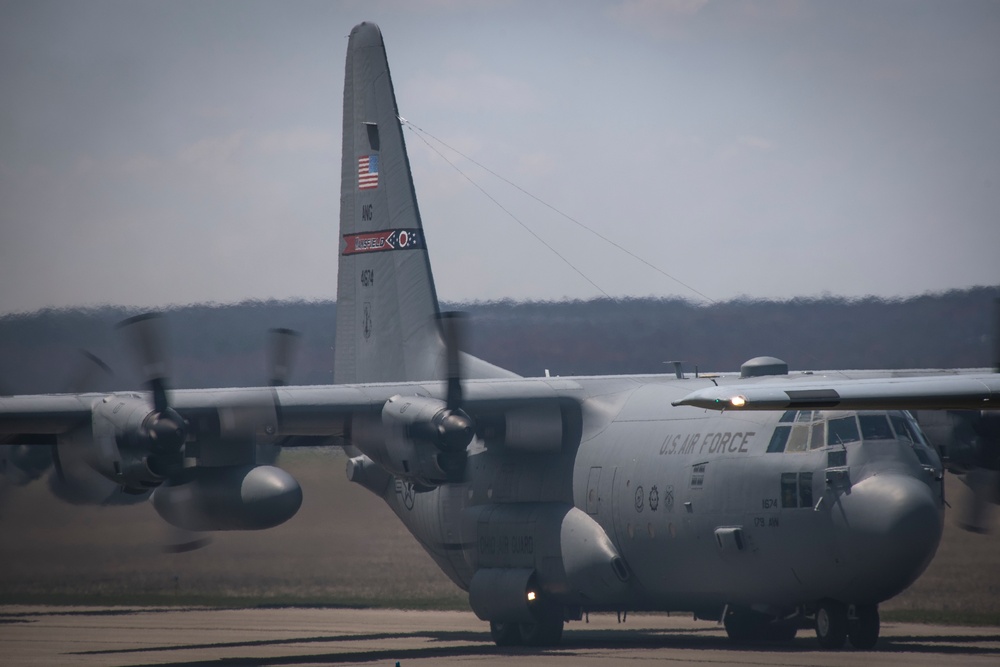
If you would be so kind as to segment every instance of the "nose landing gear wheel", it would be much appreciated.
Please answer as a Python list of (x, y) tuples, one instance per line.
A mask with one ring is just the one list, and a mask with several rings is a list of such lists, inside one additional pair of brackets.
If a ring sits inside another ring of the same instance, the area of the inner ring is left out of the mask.
[(821, 647), (825, 649), (835, 650), (840, 649), (844, 646), (848, 633), (848, 625), (847, 610), (844, 604), (831, 600), (824, 600), (819, 606), (816, 613), (816, 634)]
[(854, 614), (848, 623), (848, 635), (851, 645), (855, 648), (861, 650), (871, 650), (875, 645), (879, 637), (880, 629), (880, 619), (877, 605), (855, 605)]

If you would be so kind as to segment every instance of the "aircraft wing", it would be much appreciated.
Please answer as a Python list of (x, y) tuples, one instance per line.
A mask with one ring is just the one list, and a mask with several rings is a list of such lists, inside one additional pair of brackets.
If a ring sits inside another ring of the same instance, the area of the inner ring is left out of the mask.
[(848, 410), (919, 409), (983, 410), (988, 409), (1000, 409), (1000, 373), (983, 373), (972, 375), (854, 379), (808, 379), (798, 380), (770, 378), (755, 382), (739, 382), (697, 390), (674, 402), (674, 406), (690, 406), (719, 410), (839, 409)]
[(96, 395), (55, 394), (32, 396), (8, 396), (0, 397), (0, 443), (8, 436), (19, 434), (29, 434), (42, 435), (63, 433), (88, 420), (91, 415), (91, 403), (101, 398)]
[[(351, 416), (379, 413), (389, 398), (399, 395), (441, 399), (447, 394), (444, 381), (422, 382), (283, 387), (262, 387), (180, 390), (170, 392), (170, 404), (185, 419), (196, 421), (214, 416), (223, 425), (250, 417), (257, 421), (269, 418), (273, 407), (274, 436), (341, 436)], [(119, 400), (125, 393), (101, 394), (90, 393), (0, 397), (0, 441), (31, 435), (58, 435), (88, 423), (98, 403)], [(574, 381), (558, 378), (466, 380), (464, 408), (470, 412), (493, 412), (565, 400), (583, 394), (580, 385)]]

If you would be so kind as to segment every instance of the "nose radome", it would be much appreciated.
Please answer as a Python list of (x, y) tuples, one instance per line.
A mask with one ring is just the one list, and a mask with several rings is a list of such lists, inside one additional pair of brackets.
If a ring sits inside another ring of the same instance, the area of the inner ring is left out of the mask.
[(839, 501), (842, 511), (834, 511), (834, 519), (838, 526), (838, 538), (842, 552), (848, 556), (846, 565), (855, 573), (848, 594), (852, 603), (880, 602), (899, 593), (919, 577), (931, 560), (938, 546), (942, 532), (943, 510), (931, 487), (916, 478), (897, 474), (869, 476), (854, 485), (849, 494), (840, 495)]

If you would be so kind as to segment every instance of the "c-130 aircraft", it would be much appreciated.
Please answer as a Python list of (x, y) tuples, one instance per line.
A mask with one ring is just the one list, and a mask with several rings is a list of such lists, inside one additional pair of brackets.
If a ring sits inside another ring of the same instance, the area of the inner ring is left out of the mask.
[(460, 318), (440, 313), (382, 37), (377, 25), (362, 22), (350, 34), (345, 75), (335, 384), (170, 391), (153, 318), (140, 316), (127, 323), (137, 342), (149, 391), (0, 397), (0, 439), (6, 443), (51, 447), (60, 476), (97, 474), (119, 493), (149, 495), (161, 517), (180, 528), (197, 531), (269, 528), (293, 516), (301, 503), (301, 488), (288, 473), (257, 460), (262, 446), (335, 443), (349, 450), (348, 478), (383, 498), (444, 572), (462, 589), (498, 645), (547, 645), (559, 642), (566, 622), (600, 610), (686, 611), (704, 620), (721, 621), (734, 641), (790, 641), (799, 629), (813, 628), (823, 648), (872, 648), (879, 637), (878, 604), (904, 590), (925, 570), (939, 544), (943, 519), (943, 463), (907, 409), (994, 411), (1000, 404), (1000, 375), (986, 372), (908, 377), (827, 378), (820, 374), (792, 374), (775, 358), (750, 360), (739, 375), (693, 378), (677, 375), (523, 378), (460, 351)]

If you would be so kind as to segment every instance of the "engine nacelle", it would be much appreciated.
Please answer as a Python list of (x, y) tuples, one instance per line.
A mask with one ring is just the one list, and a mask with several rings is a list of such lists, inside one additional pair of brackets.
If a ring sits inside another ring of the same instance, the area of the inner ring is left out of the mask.
[(96, 439), (90, 424), (82, 424), (76, 428), (57, 435), (55, 447), (42, 447), (50, 452), (53, 469), (48, 478), (49, 487), (54, 495), (64, 501), (76, 505), (106, 505), (129, 504), (146, 500), (149, 489), (127, 488), (116, 478), (114, 464), (121, 461), (114, 437), (102, 440)]
[(168, 479), (186, 479), (185, 460), (196, 459), (199, 467), (228, 468), (251, 466), (261, 460), (272, 462), (276, 457), (276, 450), (270, 441), (276, 419), (273, 399), (269, 389), (254, 392), (246, 391), (239, 395), (237, 406), (221, 406), (215, 411), (196, 415), (190, 423), (167, 404), (156, 408), (145, 395), (130, 393), (111, 394), (93, 400), (90, 423), (58, 435), (54, 461), (59, 479), (53, 486), (66, 487), (66, 498), (72, 502), (84, 502), (109, 496), (106, 481), (120, 494), (145, 495)]
[(296, 480), (284, 470), (270, 466), (229, 466), (214, 468), (192, 468), (155, 490), (152, 497), (153, 506), (164, 520), (182, 529), (194, 531), (238, 530), (255, 530), (271, 528), (287, 521), (298, 511), (302, 501), (302, 490)]
[[(95, 404), (92, 413), (92, 440), (87, 457), (88, 464), (104, 476), (134, 493), (142, 493), (161, 484), (167, 471), (164, 466), (155, 464), (156, 441), (149, 436), (156, 433), (155, 426), (150, 422), (158, 416), (144, 397), (134, 394), (108, 395)], [(180, 460), (178, 455), (174, 464), (179, 467)]]
[(352, 442), (371, 459), (394, 475), (426, 487), (432, 487), (444, 483), (458, 481), (462, 478), (467, 458), (467, 447), (475, 434), (471, 419), (460, 410), (450, 410), (443, 401), (425, 397), (396, 395), (384, 404), (380, 419), (356, 419), (352, 424)]

